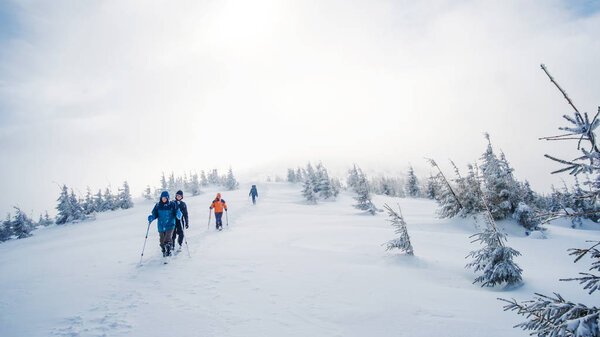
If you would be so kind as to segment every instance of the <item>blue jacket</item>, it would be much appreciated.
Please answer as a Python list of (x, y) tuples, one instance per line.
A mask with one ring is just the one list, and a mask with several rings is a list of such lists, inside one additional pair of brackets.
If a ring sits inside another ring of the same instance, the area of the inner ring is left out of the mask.
[[(175, 219), (181, 219), (182, 215), (177, 204), (173, 201), (168, 200), (169, 196), (168, 191), (163, 191), (161, 194), (161, 199), (154, 207), (152, 211), (152, 220), (157, 219), (158, 232), (161, 233), (175, 228)], [(168, 202), (164, 203), (162, 202), (162, 197), (166, 197)]]
[(253, 185), (250, 191), (249, 195), (254, 197), (258, 197), (258, 194), (257, 189), (255, 185)]

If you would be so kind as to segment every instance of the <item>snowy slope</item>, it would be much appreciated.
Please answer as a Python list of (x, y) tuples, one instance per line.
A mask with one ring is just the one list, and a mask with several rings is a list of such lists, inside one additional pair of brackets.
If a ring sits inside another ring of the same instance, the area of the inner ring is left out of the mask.
[(524, 269), (524, 286), (516, 290), (484, 289), (472, 284), (473, 274), (464, 269), (466, 254), (477, 246), (467, 237), (475, 231), (471, 220), (441, 220), (435, 218), (435, 204), (428, 200), (375, 197), (374, 202), (380, 207), (383, 202), (400, 203), (413, 241), (416, 256), (410, 257), (385, 252), (381, 244), (394, 236), (384, 214), (364, 215), (352, 207), (351, 194), (342, 194), (337, 202), (322, 202), (315, 206), (302, 203), (299, 186), (276, 183), (259, 185), (260, 203), (253, 207), (247, 198), (248, 188), (222, 194), (230, 208), (230, 226), (222, 232), (216, 232), (213, 225), (207, 232), (208, 206), (217, 190), (210, 190), (199, 196), (186, 199), (190, 213), (191, 226), (187, 236), (192, 258), (183, 251), (167, 265), (162, 265), (155, 223), (152, 224), (143, 267), (138, 264), (152, 202), (138, 202), (133, 209), (102, 214), (95, 221), (41, 229), (31, 238), (0, 244), (0, 336), (433, 336), (526, 336), (524, 332), (511, 327), (522, 319), (502, 310), (497, 297), (530, 298), (533, 292), (549, 293), (559, 291), (568, 298), (589, 303), (591, 298), (575, 284), (557, 281), (562, 277), (573, 276), (587, 267), (583, 263), (575, 265), (565, 251), (571, 247), (583, 247), (585, 240), (600, 239), (600, 232), (551, 226), (546, 240), (524, 237), (512, 224), (505, 224), (510, 234), (508, 243), (524, 254), (515, 261)]

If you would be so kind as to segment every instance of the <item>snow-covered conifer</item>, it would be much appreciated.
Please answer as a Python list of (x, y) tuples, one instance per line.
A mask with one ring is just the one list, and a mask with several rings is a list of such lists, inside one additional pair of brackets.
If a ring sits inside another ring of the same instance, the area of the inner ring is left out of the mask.
[(198, 175), (199, 174), (195, 173), (191, 176), (191, 180), (189, 188), (190, 188), (190, 192), (191, 192), (193, 196), (199, 195), (201, 187), (200, 186), (201, 184), (199, 180)]
[(160, 187), (163, 191), (168, 189), (166, 188), (168, 187), (164, 172), (162, 172), (160, 183)]
[(360, 169), (356, 170), (357, 174), (357, 179), (354, 183), (354, 191), (358, 194), (354, 199), (358, 202), (353, 207), (366, 211), (374, 216), (378, 210), (371, 200), (369, 184), (365, 175)]
[(312, 204), (316, 204), (317, 202), (317, 194), (315, 193), (312, 185), (310, 179), (306, 179), (303, 183), (303, 185), (302, 194), (307, 201)]
[(95, 212), (97, 211), (96, 208), (96, 204), (93, 197), (90, 187), (88, 186), (86, 191), (86, 195), (84, 201), (82, 205), (84, 215), (90, 215)]
[(229, 168), (229, 170), (227, 176), (225, 180), (225, 186), (227, 189), (228, 190), (234, 190), (238, 189), (239, 185), (233, 174), (232, 168)]
[(406, 194), (411, 197), (419, 197), (421, 193), (419, 188), (419, 184), (418, 179), (415, 174), (412, 166), (409, 166), (409, 167), (406, 184)]
[(407, 229), (407, 225), (405, 221), (401, 212), (400, 206), (398, 204), (398, 212), (392, 209), (389, 205), (385, 204), (384, 207), (387, 211), (390, 218), (388, 220), (392, 225), (395, 229), (395, 233), (399, 236), (391, 240), (386, 243), (386, 250), (398, 249), (408, 255), (414, 255), (413, 249)]
[(144, 193), (143, 195), (144, 199), (149, 200), (153, 200), (154, 198), (152, 194), (152, 191), (150, 185), (147, 185), (146, 190), (145, 188)]
[(297, 182), (296, 175), (294, 169), (290, 169), (292, 168), (288, 169), (287, 180), (290, 183), (295, 183)]
[(56, 219), (56, 224), (60, 225), (69, 222), (73, 220), (73, 212), (70, 200), (67, 185), (62, 185), (61, 192), (57, 200), (58, 204), (56, 208), (58, 212)]
[(127, 181), (124, 181), (123, 186), (120, 190), (119, 188), (119, 193), (117, 197), (116, 204), (117, 208), (126, 209), (132, 208), (134, 205), (132, 201), (129, 185)]
[(31, 236), (31, 231), (33, 228), (33, 221), (18, 207), (14, 206), (16, 213), (12, 221), (12, 225), (13, 235), (17, 236), (18, 239), (26, 238)]
[(481, 286), (493, 286), (505, 283), (509, 286), (515, 285), (521, 283), (522, 279), (521, 275), (522, 270), (513, 260), (513, 258), (522, 254), (510, 247), (506, 246), (506, 235), (500, 232), (497, 228), (490, 210), (486, 208), (485, 218), (486, 226), (484, 230), (471, 236), (477, 238), (472, 242), (478, 242), (485, 246), (480, 249), (469, 253), (466, 258), (472, 257), (473, 261), (467, 264), (465, 268), (473, 268), (475, 272), (481, 272), (481, 275), (476, 278), (473, 283), (481, 283)]
[(13, 235), (12, 226), (12, 222), (10, 213), (8, 213), (5, 219), (5, 220), (0, 223), (0, 242), (3, 242), (9, 240)]
[(209, 182), (206, 175), (204, 170), (202, 170), (201, 173), (200, 177), (200, 181), (201, 187), (205, 187), (209, 185)]

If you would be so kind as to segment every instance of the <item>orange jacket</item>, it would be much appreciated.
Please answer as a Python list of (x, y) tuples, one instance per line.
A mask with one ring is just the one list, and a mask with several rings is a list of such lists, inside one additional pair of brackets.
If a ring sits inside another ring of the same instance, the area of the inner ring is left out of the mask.
[(227, 210), (227, 206), (225, 200), (221, 199), (221, 197), (220, 192), (218, 195), (217, 193), (217, 198), (213, 201), (210, 207), (210, 208), (215, 210), (213, 211), (216, 213), (223, 213), (224, 208), (226, 210)]

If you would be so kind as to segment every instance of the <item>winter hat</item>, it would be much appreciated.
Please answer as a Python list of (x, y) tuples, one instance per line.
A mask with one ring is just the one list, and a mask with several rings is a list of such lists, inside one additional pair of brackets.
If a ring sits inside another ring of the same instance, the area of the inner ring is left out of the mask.
[(167, 197), (165, 198), (169, 199), (169, 195), (168, 191), (163, 191), (160, 196), (161, 200), (163, 197)]
[(217, 199), (221, 198), (221, 194), (219, 193), (217, 193)]
[(176, 193), (176, 195), (180, 195), (183, 199), (183, 191), (182, 190), (178, 190)]

